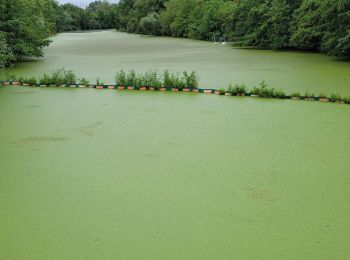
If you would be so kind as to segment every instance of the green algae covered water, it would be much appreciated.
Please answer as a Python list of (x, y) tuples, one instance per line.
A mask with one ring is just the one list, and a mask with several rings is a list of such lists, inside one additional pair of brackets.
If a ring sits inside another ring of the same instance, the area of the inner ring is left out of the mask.
[[(349, 259), (350, 220), (350, 161), (350, 105), (298, 101), (200, 95), (191, 93), (161, 93), (87, 89), (0, 87), (0, 260), (97, 259), (312, 259)], [(116, 71), (132, 69), (142, 72), (152, 69), (177, 71), (196, 70), (201, 77), (201, 87), (222, 87), (231, 82), (244, 82), (252, 86), (264, 79), (274, 87), (282, 88), (288, 93), (295, 91), (331, 94), (333, 92), (350, 97), (350, 63), (318, 54), (233, 49), (233, 47), (183, 39), (148, 37), (108, 31), (83, 33), (64, 33), (54, 37), (52, 45), (45, 50), (45, 58), (18, 64), (9, 71), (18, 75), (40, 75), (58, 68), (73, 69), (79, 75), (94, 81), (97, 77), (111, 84)]]
[(225, 97), (178, 93), (123, 92), (115, 90), (3, 87), (0, 91), (0, 259), (244, 259), (349, 259), (350, 211), (348, 200), (350, 196), (350, 134), (350, 106), (315, 102), (267, 100), (237, 97)]
[(126, 70), (134, 69), (140, 72), (144, 72), (150, 69), (157, 69), (160, 73), (165, 69), (181, 72), (185, 70), (194, 70), (199, 74), (201, 87), (212, 88), (227, 87), (229, 83), (245, 83), (250, 86), (256, 85), (265, 79), (272, 87), (284, 89), (288, 94), (299, 90), (303, 94), (308, 91), (317, 95), (321, 93), (329, 95), (333, 93), (350, 96), (350, 62), (330, 57), (320, 54), (296, 52), (283, 52), (235, 49), (228, 45), (218, 45), (208, 42), (162, 37), (154, 37), (135, 35), (111, 31), (96, 31), (98, 32), (70, 33), (64, 33), (52, 38), (53, 42), (50, 47), (45, 50), (45, 58), (34, 61), (21, 63), (16, 66), (10, 72), (19, 75), (41, 75), (45, 72), (49, 72), (58, 68), (73, 69), (79, 76), (87, 78), (94, 82), (98, 77), (106, 83), (112, 83), (116, 72), (122, 69)]

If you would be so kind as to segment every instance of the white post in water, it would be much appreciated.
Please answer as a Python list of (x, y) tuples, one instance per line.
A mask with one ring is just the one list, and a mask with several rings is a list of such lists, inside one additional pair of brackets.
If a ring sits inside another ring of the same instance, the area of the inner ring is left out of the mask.
[(223, 38), (222, 44), (225, 45), (226, 45), (226, 39), (224, 35)]
[(214, 39), (214, 44), (217, 45), (218, 43), (216, 40), (216, 35), (214, 33), (213, 41)]

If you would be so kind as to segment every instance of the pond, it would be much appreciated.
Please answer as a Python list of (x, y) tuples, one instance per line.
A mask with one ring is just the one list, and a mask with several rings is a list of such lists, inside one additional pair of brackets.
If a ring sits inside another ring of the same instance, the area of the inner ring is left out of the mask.
[(10, 71), (18, 75), (41, 75), (45, 72), (49, 72), (58, 68), (73, 69), (79, 76), (88, 78), (95, 83), (97, 77), (108, 83), (114, 82), (114, 74), (121, 69), (127, 70), (134, 69), (140, 72), (144, 72), (150, 69), (157, 69), (160, 73), (165, 69), (181, 72), (185, 70), (194, 70), (199, 73), (201, 87), (212, 88), (226, 87), (230, 83), (244, 83), (250, 86), (256, 85), (264, 80), (274, 87), (283, 89), (288, 93), (299, 91), (303, 94), (308, 91), (317, 95), (322, 92), (328, 95), (335, 93), (344, 96), (350, 96), (350, 62), (316, 53), (290, 52), (282, 52), (258, 50), (235, 49), (228, 45), (215, 45), (209, 42), (163, 37), (142, 36), (112, 31), (97, 31), (93, 32), (73, 33), (62, 33), (52, 38), (53, 42), (49, 48), (45, 49), (45, 57), (35, 61), (25, 62), (17, 65)]
[(268, 259), (346, 259), (349, 255), (349, 229), (350, 165), (349, 160), (350, 148), (349, 122), (350, 106), (315, 102), (268, 100), (240, 97), (228, 97), (180, 93), (159, 93), (88, 89), (4, 87), (0, 89), (0, 232), (0, 259)]
[[(0, 259), (267, 259), (347, 259), (350, 253), (348, 243), (350, 236), (350, 214), (348, 199), (350, 195), (350, 134), (350, 106), (331, 103), (219, 96), (189, 93), (148, 92), (68, 88), (11, 87), (0, 87)], [(264, 80), (287, 91), (334, 92), (350, 96), (350, 82), (349, 63), (318, 54), (233, 49), (233, 47), (183, 39), (148, 37), (109, 31), (59, 34), (45, 51), (45, 58), (19, 64), (10, 71), (19, 75), (39, 75), (64, 66), (93, 81), (98, 77), (112, 83), (115, 72), (121, 69), (134, 69), (143, 72), (151, 68), (161, 71), (166, 68), (173, 71), (195, 70), (200, 74), (202, 87), (220, 87), (230, 82), (245, 82), (252, 85)]]

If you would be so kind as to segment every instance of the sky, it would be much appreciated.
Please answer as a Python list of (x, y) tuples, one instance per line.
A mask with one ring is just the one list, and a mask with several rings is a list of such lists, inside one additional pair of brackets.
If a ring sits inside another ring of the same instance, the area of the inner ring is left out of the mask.
[[(58, 0), (59, 3), (63, 4), (68, 3), (72, 3), (79, 6), (83, 7), (87, 6), (90, 2), (96, 1), (94, 0)], [(106, 1), (112, 2), (116, 2), (119, 0), (108, 0)]]

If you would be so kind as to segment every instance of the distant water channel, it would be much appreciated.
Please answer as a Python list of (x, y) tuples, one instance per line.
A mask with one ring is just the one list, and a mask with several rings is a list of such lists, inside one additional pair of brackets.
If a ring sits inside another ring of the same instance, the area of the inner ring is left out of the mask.
[(72, 33), (62, 33), (52, 38), (53, 42), (45, 51), (45, 57), (32, 62), (26, 62), (17, 65), (10, 71), (19, 75), (40, 75), (58, 68), (73, 69), (76, 73), (93, 81), (99, 78), (107, 83), (113, 83), (116, 71), (121, 70), (135, 69), (140, 72), (155, 69), (162, 71), (167, 68), (172, 71), (195, 70), (200, 76), (202, 87), (213, 88), (227, 87), (228, 83), (245, 83), (252, 86), (264, 80), (274, 87), (283, 89), (288, 93), (299, 91), (303, 94), (307, 90), (317, 95), (321, 92), (325, 94), (338, 93), (344, 96), (350, 96), (350, 62), (321, 54), (297, 52), (284, 52), (257, 50), (236, 49), (228, 45), (215, 45), (209, 42), (163, 37), (154, 37), (129, 34), (113, 31), (93, 31), (95, 32)]

